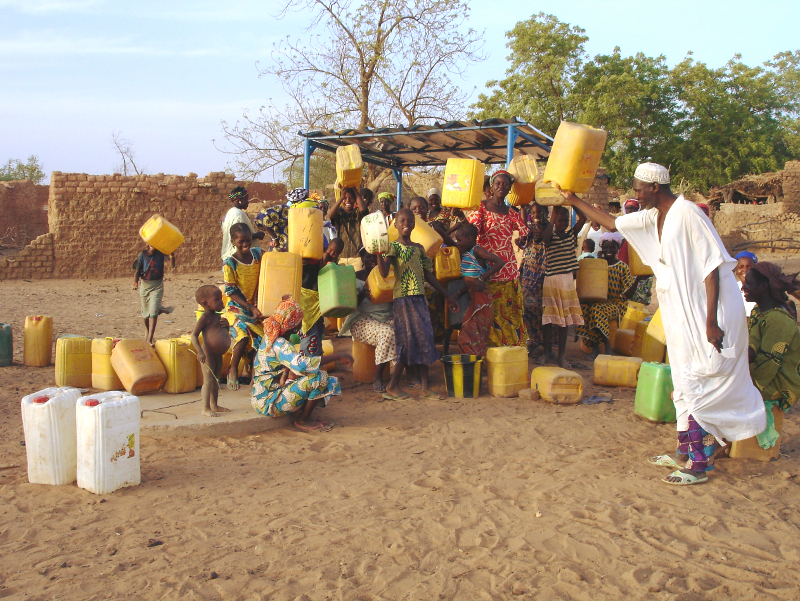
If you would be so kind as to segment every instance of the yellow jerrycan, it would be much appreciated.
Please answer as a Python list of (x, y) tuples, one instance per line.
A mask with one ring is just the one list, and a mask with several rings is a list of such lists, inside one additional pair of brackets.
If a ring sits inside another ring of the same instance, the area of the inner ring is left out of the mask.
[(651, 334), (651, 321), (644, 321), (637, 324), (637, 330), (635, 338), (639, 336), (639, 328), (643, 327), (644, 329), (640, 346), (637, 354), (636, 349), (637, 342), (634, 340), (633, 349), (633, 356), (638, 356), (642, 358), (644, 362), (653, 363), (662, 363), (664, 359), (666, 349), (666, 345)]
[[(415, 214), (415, 226), (411, 233), (410, 238), (412, 242), (416, 242), (422, 245), (427, 255), (434, 260), (442, 246), (443, 240), (441, 236), (426, 222)], [(388, 227), (388, 236), (390, 242), (397, 240), (398, 236), (398, 232), (395, 226), (394, 222)]]
[(581, 376), (575, 372), (558, 367), (536, 367), (531, 374), (531, 388), (538, 391), (542, 399), (549, 402), (560, 404), (575, 404), (580, 402), (583, 391), (583, 381)]
[(318, 208), (296, 207), (288, 210), (288, 251), (301, 256), (304, 259), (320, 260), (323, 255), (323, 214)]
[(24, 330), (23, 362), (26, 367), (41, 367), (50, 365), (52, 357), (52, 349), (53, 321), (51, 316), (29, 316), (25, 317)]
[(360, 149), (358, 145), (339, 146), (336, 151), (336, 163), (337, 181), (341, 184), (341, 188), (358, 188), (361, 184), (363, 172), (363, 161), (361, 156)]
[(111, 363), (111, 354), (115, 343), (115, 339), (108, 337), (93, 339), (91, 348), (92, 356), (92, 373), (91, 386), (93, 388), (105, 391), (122, 391), (124, 388)]
[(598, 355), (594, 362), (594, 366), (593, 383), (596, 385), (618, 387), (627, 387), (636, 388), (638, 379), (638, 374), (642, 364), (642, 359), (637, 357), (628, 357), (605, 355)]
[(271, 316), (286, 294), (290, 294), (295, 301), (300, 302), (302, 277), (302, 259), (299, 254), (288, 252), (267, 252), (262, 255), (257, 303), (259, 310), (267, 317)]
[(647, 333), (661, 343), (666, 345), (666, 338), (661, 314), (659, 308), (651, 318)]
[(164, 340), (157, 340), (155, 346), (155, 352), (165, 369), (167, 377), (163, 387), (163, 391), (172, 394), (176, 394), (194, 391), (197, 386), (197, 364), (198, 360), (196, 354), (190, 352), (191, 343), (178, 339), (168, 339)]
[(55, 377), (56, 385), (60, 387), (67, 386), (78, 388), (88, 388), (92, 386), (92, 341), (85, 337), (59, 337), (56, 342), (55, 365)]
[(626, 302), (626, 311), (619, 325), (619, 329), (631, 330), (635, 330), (637, 324), (649, 316), (649, 312), (644, 304), (631, 301)]
[(167, 374), (162, 363), (158, 358), (150, 344), (140, 339), (122, 339), (114, 347), (111, 354), (111, 363), (125, 389), (133, 395), (139, 395), (157, 392), (167, 379)]
[(623, 329), (617, 329), (612, 344), (613, 351), (621, 355), (628, 357), (632, 356), (632, 350), (635, 334), (635, 330)]
[(540, 180), (535, 185), (535, 191), (534, 198), (536, 203), (541, 206), (571, 206), (571, 203), (562, 196), (559, 190), (555, 188), (552, 184), (546, 183)]
[(640, 257), (633, 247), (628, 243), (628, 255), (629, 267), (632, 275), (637, 276), (652, 276), (654, 273), (651, 267), (643, 263)]
[(520, 206), (528, 204), (533, 201), (535, 194), (536, 184), (541, 177), (535, 157), (527, 155), (515, 157), (510, 163), (508, 170), (515, 179), (510, 191), (506, 199), (507, 203), (511, 206)]
[(784, 411), (775, 406), (772, 411), (775, 429), (778, 433), (779, 437), (774, 446), (768, 449), (762, 449), (759, 444), (756, 437), (752, 437), (744, 440), (732, 442), (729, 457), (739, 459), (752, 459), (761, 462), (777, 461), (780, 457), (780, 445), (783, 440), (782, 433), (782, 428), (784, 415)]
[(495, 397), (505, 398), (518, 396), (519, 391), (529, 386), (528, 357), (526, 347), (516, 347), (506, 346), (504, 347), (494, 347), (487, 349), (486, 357), (489, 394)]
[(592, 187), (595, 175), (600, 162), (605, 145), (607, 134), (604, 130), (594, 128), (590, 126), (562, 121), (557, 131), (542, 179), (544, 183), (555, 182), (561, 190), (569, 191), (575, 193), (586, 193)]
[(166, 255), (172, 255), (184, 241), (184, 237), (178, 228), (160, 215), (154, 215), (142, 225), (139, 231), (141, 238), (148, 244)]
[(443, 285), (451, 281), (461, 278), (461, 268), (460, 270), (461, 258), (458, 248), (454, 247), (442, 247), (437, 254), (434, 263), (434, 270), (437, 280)]
[(586, 303), (603, 302), (607, 301), (608, 289), (608, 263), (603, 259), (584, 258), (579, 261), (579, 268), (576, 281), (576, 289), (579, 300)]
[(391, 267), (387, 278), (383, 278), (380, 273), (379, 269), (376, 265), (370, 273), (367, 279), (367, 283), (373, 304), (381, 304), (393, 301), (393, 293), (395, 282), (395, 276)]
[(471, 159), (449, 158), (446, 165), (442, 190), (441, 205), (448, 207), (469, 210), (477, 209), (481, 202), (485, 172), (485, 165), (479, 161)]

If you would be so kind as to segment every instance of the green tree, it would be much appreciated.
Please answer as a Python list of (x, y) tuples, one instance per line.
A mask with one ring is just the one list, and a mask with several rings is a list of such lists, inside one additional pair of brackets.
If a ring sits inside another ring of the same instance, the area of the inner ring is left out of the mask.
[(45, 178), (45, 174), (39, 161), (38, 155), (30, 155), (25, 163), (18, 159), (9, 159), (5, 165), (0, 168), (0, 181), (24, 180), (26, 179), (31, 181), (35, 184), (40, 184)]
[(506, 44), (512, 53), (507, 57), (510, 63), (505, 79), (486, 82), (491, 93), (480, 95), (473, 107), (473, 117), (480, 119), (520, 116), (546, 133), (554, 134), (561, 120), (574, 120), (579, 109), (578, 100), (573, 93), (574, 84), (587, 57), (583, 46), (588, 39), (583, 29), (561, 22), (554, 16), (541, 12), (526, 21), (519, 22), (506, 35), (510, 41)]
[[(317, 150), (312, 156), (310, 162), (310, 180), (309, 184), (311, 189), (320, 190), (325, 190), (327, 186), (333, 183), (336, 179), (336, 166), (335, 155), (326, 151)], [(288, 163), (283, 170), (283, 178), (289, 190), (297, 188), (303, 187), (303, 159), (299, 158)]]

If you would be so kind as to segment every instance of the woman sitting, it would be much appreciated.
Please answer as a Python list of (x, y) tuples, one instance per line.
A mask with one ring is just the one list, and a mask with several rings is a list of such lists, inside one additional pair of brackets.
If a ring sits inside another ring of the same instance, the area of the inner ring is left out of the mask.
[(788, 312), (786, 292), (795, 290), (800, 287), (794, 277), (784, 275), (776, 264), (761, 262), (753, 265), (746, 273), (742, 290), (747, 301), (757, 304), (749, 317), (749, 361), (751, 378), (762, 395), (767, 411), (767, 429), (756, 437), (761, 447), (767, 449), (774, 446), (779, 436), (774, 426), (773, 408), (785, 411), (794, 404), (800, 391), (800, 375), (797, 370), (800, 359), (800, 333), (795, 319)]
[(601, 343), (605, 354), (611, 355), (610, 333), (609, 326), (611, 321), (619, 321), (625, 313), (625, 301), (632, 291), (632, 287), (636, 281), (627, 265), (618, 259), (618, 253), (623, 237), (617, 233), (604, 233), (600, 240), (600, 252), (598, 258), (605, 259), (608, 264), (608, 293), (606, 302), (586, 303), (581, 303), (584, 320), (584, 325), (577, 326), (577, 335), (583, 338), (586, 344), (592, 351), (589, 358), (594, 359), (600, 352)]
[[(315, 423), (310, 420), (311, 413), (320, 402), (325, 407), (333, 395), (340, 396), (341, 391), (338, 379), (319, 369), (321, 357), (307, 357), (301, 354), (288, 339), (291, 335), (299, 332), (302, 323), (303, 313), (299, 303), (286, 296), (272, 315), (263, 321), (264, 335), (255, 360), (251, 402), (255, 410), (261, 414), (278, 417), (293, 413), (299, 413), (294, 423), (295, 428), (305, 432), (326, 431), (332, 429), (332, 424), (320, 421)], [(340, 361), (345, 365), (352, 365), (352, 358), (348, 355), (335, 353), (326, 357), (326, 361)]]

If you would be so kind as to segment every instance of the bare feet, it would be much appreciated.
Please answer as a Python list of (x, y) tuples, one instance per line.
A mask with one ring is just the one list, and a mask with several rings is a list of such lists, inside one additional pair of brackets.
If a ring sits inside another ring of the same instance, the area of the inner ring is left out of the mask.
[(217, 405), (213, 404), (211, 406), (211, 411), (222, 413), (226, 412), (230, 412), (230, 409)]
[(313, 421), (299, 422), (295, 421), (293, 425), (295, 428), (303, 432), (309, 433), (313, 433), (326, 432), (332, 429), (333, 425), (325, 422), (311, 422)]
[(210, 409), (205, 409), (201, 412), (203, 416), (212, 417), (216, 417), (217, 415), (215, 412)]

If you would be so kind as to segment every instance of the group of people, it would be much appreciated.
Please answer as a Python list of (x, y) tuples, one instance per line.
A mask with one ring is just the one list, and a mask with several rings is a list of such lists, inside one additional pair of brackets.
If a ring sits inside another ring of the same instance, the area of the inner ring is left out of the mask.
[[(436, 339), (443, 329), (445, 311), (455, 310), (460, 294), (470, 296), (457, 341), (462, 353), (484, 355), (490, 346), (524, 346), (543, 363), (551, 361), (566, 367), (567, 328), (573, 325), (592, 353), (610, 353), (610, 324), (622, 316), (627, 299), (648, 304), (654, 287), (658, 297), (670, 356), (678, 430), (677, 452), (651, 457), (650, 463), (675, 469), (664, 481), (678, 486), (706, 482), (717, 452), (730, 443), (755, 436), (766, 449), (777, 439), (770, 411), (790, 408), (800, 391), (800, 336), (788, 294), (800, 288), (796, 280), (748, 252), (731, 259), (709, 218), (707, 209), (671, 193), (668, 169), (649, 162), (638, 166), (633, 181), (634, 198), (623, 203), (623, 215), (615, 217), (567, 192), (561, 193), (577, 215), (572, 225), (567, 207), (510, 206), (505, 202), (515, 179), (501, 169), (485, 181), (483, 202), (469, 213), (442, 206), (438, 188), (411, 200), (406, 207), (392, 213), (395, 198), (390, 192), (377, 195), (378, 208), (399, 233), (385, 253), (371, 254), (362, 247), (359, 227), (374, 198), (369, 190), (343, 189), (332, 205), (304, 189), (290, 191), (287, 204), (260, 212), (253, 225), (246, 213), (249, 200), (243, 187), (231, 191), (232, 207), (223, 221), (223, 290), (202, 286), (196, 298), (205, 311), (192, 336), (210, 375), (202, 389), (207, 415), (222, 410), (216, 402), (222, 354), (233, 348), (227, 386), (238, 387), (240, 359), (252, 357), (252, 404), (258, 412), (273, 416), (297, 413), (296, 427), (309, 431), (326, 430), (332, 425), (310, 419), (313, 409), (341, 392), (338, 381), (323, 369), (322, 361), (352, 362), (351, 356), (339, 354), (322, 357), (323, 320), (318, 310), (317, 275), (326, 262), (345, 262), (357, 264), (358, 306), (339, 331), (375, 348), (375, 391), (390, 400), (409, 399), (409, 390), (418, 389), (420, 398), (441, 398), (429, 388), (428, 367), (437, 360)], [(272, 315), (261, 315), (256, 300), (262, 250), (255, 245), (269, 235), (269, 250), (286, 251), (288, 212), (294, 206), (313, 206), (324, 212), (324, 255), (320, 261), (304, 259), (301, 299), (285, 298)], [(431, 257), (410, 236), (420, 219), (439, 232), (444, 244), (459, 248), (463, 291), (452, 294), (435, 279)], [(608, 265), (608, 298), (602, 303), (581, 303), (576, 292), (579, 241), (583, 257), (604, 258)], [(392, 269), (395, 277), (392, 302), (374, 302), (367, 280), (374, 269), (385, 279)], [(634, 251), (656, 276), (633, 276), (627, 264)], [(227, 319), (218, 318), (224, 298)], [(744, 301), (754, 304), (747, 320)], [(383, 373), (394, 366), (387, 382)]]

